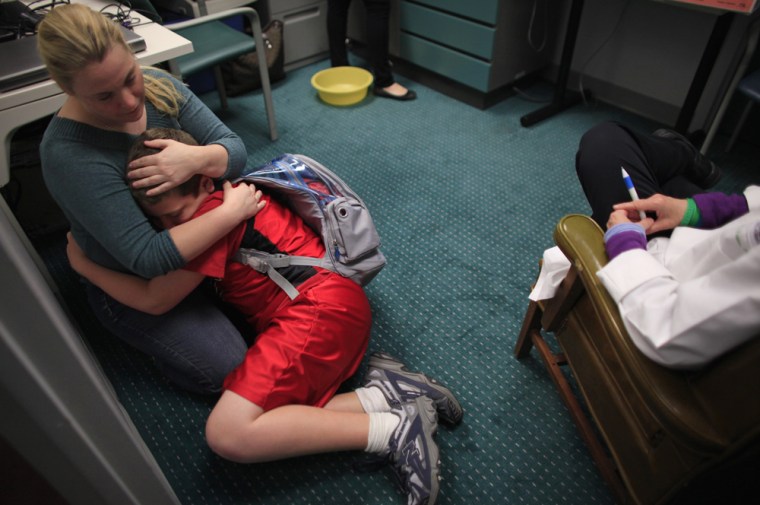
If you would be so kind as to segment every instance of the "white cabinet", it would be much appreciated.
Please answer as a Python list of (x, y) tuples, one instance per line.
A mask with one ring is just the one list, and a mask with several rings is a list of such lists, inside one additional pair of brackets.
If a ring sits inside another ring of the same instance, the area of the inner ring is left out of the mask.
[(283, 21), (284, 27), (284, 62), (286, 71), (303, 66), (328, 57), (327, 18), (327, 0), (269, 0), (269, 10), (270, 18)]
[(211, 14), (239, 7), (250, 6), (256, 9), (255, 0), (207, 0), (203, 1), (193, 0), (152, 0), (152, 2), (157, 8), (161, 8), (187, 18), (195, 18), (200, 16), (204, 3), (207, 10), (207, 14)]

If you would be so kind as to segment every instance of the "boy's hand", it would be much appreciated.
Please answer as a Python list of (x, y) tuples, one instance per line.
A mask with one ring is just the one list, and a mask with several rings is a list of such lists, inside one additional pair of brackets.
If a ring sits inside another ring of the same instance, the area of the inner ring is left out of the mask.
[[(678, 199), (658, 194), (656, 194), (648, 198), (642, 200), (620, 203), (613, 206), (614, 212), (622, 211), (630, 222), (638, 222), (643, 226), (647, 234), (650, 234), (665, 230), (673, 229), (680, 224), (687, 209), (687, 203), (685, 199)], [(655, 219), (647, 218), (639, 222), (638, 211), (642, 211), (649, 212), (653, 212), (657, 215)]]
[(637, 211), (633, 214), (631, 214), (625, 210), (621, 209), (613, 210), (608, 219), (607, 226), (607, 230), (618, 224), (625, 223), (634, 223), (643, 227), (645, 231), (650, 227), (654, 221), (648, 217), (643, 220), (641, 220)]
[(238, 217), (237, 221), (242, 222), (254, 216), (265, 206), (266, 202), (261, 200), (262, 195), (261, 191), (256, 189), (254, 185), (243, 183), (233, 186), (228, 180), (223, 183), (224, 198), (223, 205), (229, 212)]

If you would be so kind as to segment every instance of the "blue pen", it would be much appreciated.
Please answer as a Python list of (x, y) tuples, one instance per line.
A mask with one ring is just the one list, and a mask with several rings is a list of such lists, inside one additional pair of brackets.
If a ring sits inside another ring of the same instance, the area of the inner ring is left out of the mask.
[[(639, 198), (631, 178), (624, 168), (621, 167), (622, 176), (626, 187), (633, 202), (639, 200)], [(646, 218), (645, 212), (640, 210), (639, 213), (640, 219), (642, 220)]]

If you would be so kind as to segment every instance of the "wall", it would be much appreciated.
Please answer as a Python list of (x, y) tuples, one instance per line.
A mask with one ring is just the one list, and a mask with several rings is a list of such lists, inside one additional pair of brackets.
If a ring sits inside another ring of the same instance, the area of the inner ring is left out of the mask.
[[(589, 89), (597, 99), (637, 113), (668, 125), (674, 124), (717, 17), (714, 11), (692, 9), (654, 0), (586, 0), (576, 45), (569, 85), (572, 89)], [(704, 127), (714, 114), (715, 101), (720, 97), (727, 73), (731, 70), (737, 50), (742, 44), (743, 31), (749, 20), (748, 16), (736, 15), (723, 49), (692, 122), (692, 130)], [(537, 0), (547, 1), (556, 8), (563, 10), (563, 19), (567, 18), (570, 0)], [(553, 60), (555, 73), (560, 60), (564, 37), (559, 37)]]

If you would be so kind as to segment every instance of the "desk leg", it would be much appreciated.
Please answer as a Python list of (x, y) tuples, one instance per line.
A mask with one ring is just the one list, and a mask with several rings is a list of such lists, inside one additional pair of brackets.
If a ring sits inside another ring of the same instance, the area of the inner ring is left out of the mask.
[[(747, 40), (745, 50), (741, 59), (737, 66), (732, 79), (727, 89), (725, 90), (723, 98), (717, 111), (711, 122), (704, 141), (700, 150), (701, 154), (706, 155), (708, 152), (716, 135), (736, 89), (740, 81), (744, 77), (751, 62), (757, 46), (760, 35), (760, 17), (756, 17), (750, 26), (746, 39)], [(734, 133), (738, 133), (738, 128), (742, 123), (741, 119), (737, 124), (737, 129)], [(725, 149), (727, 150), (731, 145), (731, 141)]]
[(521, 117), (521, 126), (528, 127), (557, 114), (580, 102), (580, 94), (570, 91), (568, 97), (567, 83), (571, 68), (575, 45), (583, 8), (583, 0), (573, 0), (571, 6), (559, 72), (555, 86), (552, 102), (546, 106)]
[(694, 115), (695, 110), (698, 104), (724, 42), (733, 19), (734, 13), (725, 13), (718, 16), (710, 36), (704, 50), (703, 54), (676, 122), (674, 129), (682, 134), (686, 135)]

